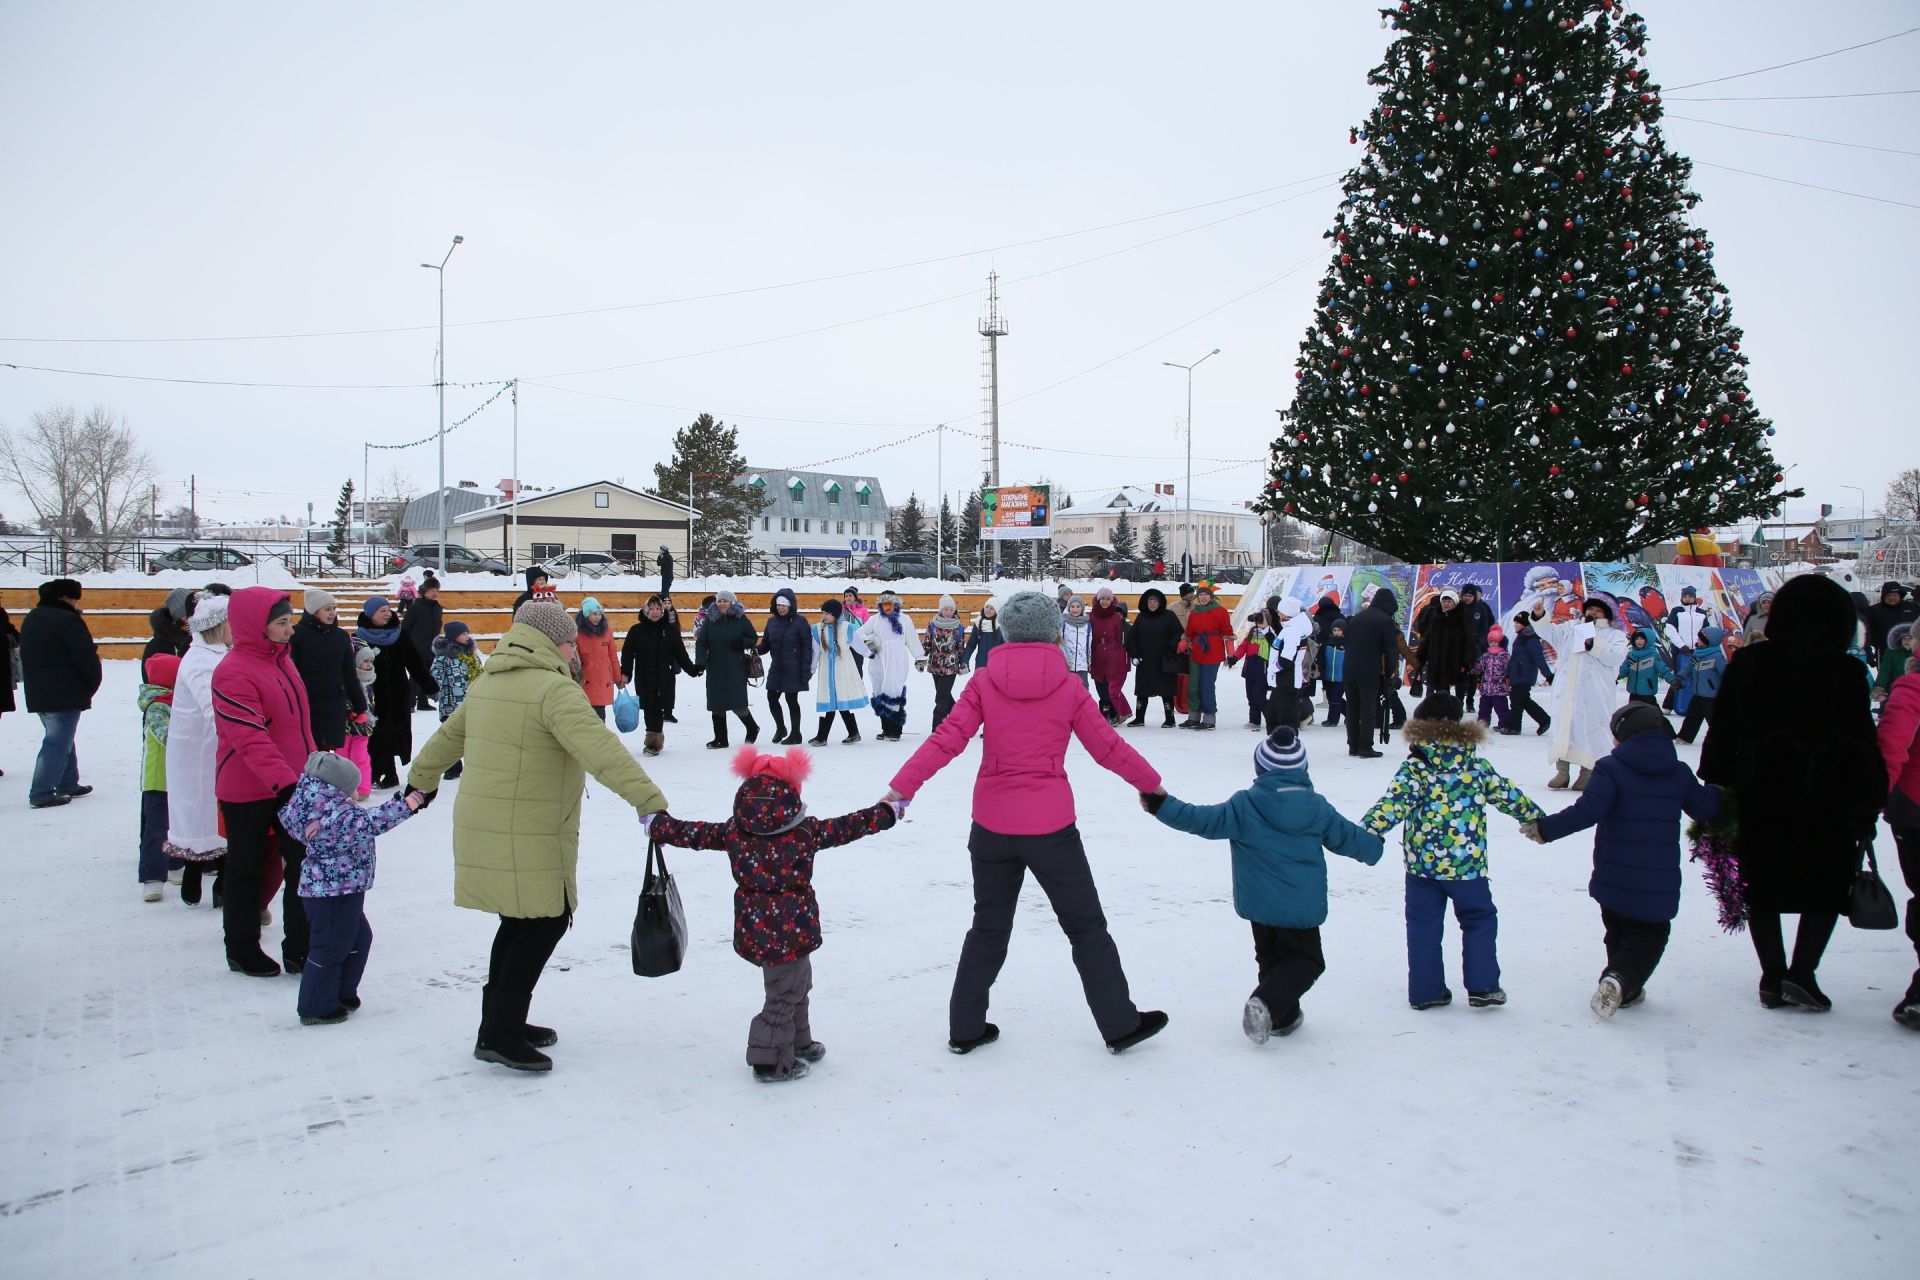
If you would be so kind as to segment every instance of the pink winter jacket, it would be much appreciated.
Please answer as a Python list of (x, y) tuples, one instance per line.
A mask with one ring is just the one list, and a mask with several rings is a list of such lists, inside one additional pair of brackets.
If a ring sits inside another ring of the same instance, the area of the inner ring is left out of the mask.
[(286, 645), (274, 645), (264, 636), (268, 615), (277, 601), (288, 599), (288, 592), (266, 587), (249, 587), (234, 593), (229, 609), (233, 646), (215, 668), (211, 683), (216, 732), (215, 796), (219, 801), (237, 803), (272, 799), (297, 783), (314, 745), (306, 691)]
[(1908, 674), (1898, 678), (1893, 685), (1883, 709), (1878, 731), (1878, 741), (1886, 766), (1890, 783), (1916, 804), (1920, 804), (1920, 674)]
[(1073, 795), (1064, 767), (1069, 737), (1077, 737), (1095, 762), (1119, 775), (1138, 792), (1152, 792), (1160, 786), (1160, 776), (1104, 719), (1091, 695), (1070, 674), (1057, 643), (1001, 643), (991, 663), (971, 676), (955, 708), (891, 781), (892, 789), (909, 799), (941, 768), (963, 752), (977, 731), (985, 727), (982, 760), (974, 791), (973, 818), (979, 825), (998, 834), (1017, 836), (1049, 834), (1075, 823)]

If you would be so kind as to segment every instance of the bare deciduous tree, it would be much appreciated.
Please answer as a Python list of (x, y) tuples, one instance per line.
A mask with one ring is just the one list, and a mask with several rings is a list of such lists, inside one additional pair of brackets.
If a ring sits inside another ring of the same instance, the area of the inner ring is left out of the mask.
[(382, 523), (379, 533), (382, 539), (390, 545), (398, 545), (404, 537), (403, 520), (405, 505), (419, 494), (419, 487), (412, 475), (396, 464), (373, 482), (373, 488), (381, 496), (374, 500), (391, 504), (389, 518)]
[(112, 570), (130, 546), (148, 516), (151, 487), (157, 471), (151, 457), (142, 449), (125, 420), (108, 406), (96, 405), (81, 423), (80, 456), (83, 480), (87, 489), (86, 508), (92, 520), (98, 540), (94, 561), (103, 569)]
[(79, 522), (84, 521), (88, 496), (83, 431), (77, 410), (70, 406), (57, 406), (34, 413), (29, 427), (23, 430), (0, 429), (0, 479), (26, 497), (41, 528), (54, 538), (59, 572), (67, 573)]
[(1882, 512), (1887, 520), (1898, 522), (1920, 522), (1920, 469), (1910, 468), (1899, 473), (1890, 484), (1883, 498)]

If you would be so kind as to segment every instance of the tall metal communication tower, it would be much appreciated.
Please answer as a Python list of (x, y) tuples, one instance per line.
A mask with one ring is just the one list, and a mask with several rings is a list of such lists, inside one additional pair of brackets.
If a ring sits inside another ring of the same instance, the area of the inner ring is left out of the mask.
[(983, 387), (989, 431), (986, 448), (985, 467), (989, 487), (1000, 486), (999, 427), (998, 340), (1008, 334), (1008, 325), (998, 308), (997, 285), (997, 270), (989, 273), (989, 297), (986, 311), (977, 326), (986, 343), (983, 374)]

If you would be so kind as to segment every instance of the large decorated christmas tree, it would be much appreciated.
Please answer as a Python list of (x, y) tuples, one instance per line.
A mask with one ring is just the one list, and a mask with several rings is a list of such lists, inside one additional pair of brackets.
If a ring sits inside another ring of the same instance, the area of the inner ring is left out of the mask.
[(1266, 506), (1412, 561), (1622, 558), (1671, 535), (1773, 512), (1788, 495), (1747, 384), (1747, 360), (1706, 232), (1691, 222), (1690, 162), (1665, 146), (1659, 90), (1643, 66), (1647, 24), (1608, 0), (1411, 0), (1383, 14), (1399, 34), (1370, 78), (1383, 92), (1352, 142), (1363, 149), (1329, 233), (1334, 253), (1296, 363), (1296, 395), (1274, 446)]

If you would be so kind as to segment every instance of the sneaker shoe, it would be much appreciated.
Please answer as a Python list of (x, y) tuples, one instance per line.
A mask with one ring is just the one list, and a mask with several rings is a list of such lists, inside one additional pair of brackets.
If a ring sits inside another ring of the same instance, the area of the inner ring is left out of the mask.
[(950, 1038), (948, 1046), (951, 1053), (965, 1055), (983, 1046), (994, 1042), (999, 1038), (1000, 1032), (997, 1026), (989, 1022), (985, 1024), (981, 1034), (973, 1038), (965, 1040), (958, 1040)]
[(1418, 1011), (1450, 1006), (1452, 1000), (1451, 991), (1444, 992), (1440, 997), (1425, 1001), (1410, 1001), (1410, 1007)]
[(803, 1078), (810, 1072), (807, 1061), (797, 1059), (789, 1065), (784, 1067), (769, 1065), (755, 1065), (752, 1070), (756, 1082), (768, 1084), (788, 1082)]
[(1475, 1008), (1504, 1006), (1507, 1002), (1507, 996), (1503, 989), (1495, 988), (1488, 991), (1468, 993), (1468, 1001), (1470, 1006)]
[(162, 901), (164, 894), (165, 882), (142, 882), (142, 901), (150, 903), (156, 903)]
[(823, 1043), (816, 1040), (803, 1045), (797, 1045), (794, 1050), (796, 1057), (810, 1063), (816, 1063), (822, 1060), (826, 1054), (826, 1049)]
[(299, 1019), (302, 1025), (308, 1026), (321, 1025), (331, 1025), (345, 1022), (349, 1018), (350, 1010), (343, 1005), (327, 1013), (318, 1015), (300, 1015)]
[(1624, 993), (1619, 979), (1610, 973), (1602, 977), (1588, 1005), (1594, 1015), (1603, 1019), (1611, 1018), (1624, 1004)]
[(1274, 1034), (1270, 1009), (1258, 995), (1248, 999), (1243, 1007), (1242, 1030), (1246, 1037), (1255, 1044), (1263, 1044)]
[(1136, 1046), (1157, 1034), (1167, 1026), (1169, 1021), (1168, 1015), (1161, 1011), (1142, 1011), (1139, 1023), (1133, 1031), (1106, 1042), (1110, 1052), (1116, 1055)]
[(479, 1060), (504, 1066), (510, 1069), (527, 1072), (549, 1072), (552, 1068), (552, 1060), (523, 1040), (515, 1042), (477, 1042), (474, 1051), (474, 1057)]

